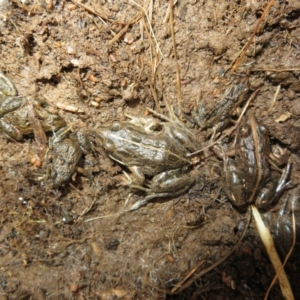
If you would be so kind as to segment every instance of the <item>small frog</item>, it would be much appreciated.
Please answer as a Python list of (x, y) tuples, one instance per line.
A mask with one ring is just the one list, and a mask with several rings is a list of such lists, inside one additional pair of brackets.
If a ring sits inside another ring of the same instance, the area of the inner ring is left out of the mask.
[(59, 187), (68, 181), (75, 171), (79, 161), (81, 158), (83, 153), (80, 142), (75, 134), (69, 132), (70, 129), (64, 127), (55, 133), (49, 140), (49, 151), (46, 158), (49, 174), (48, 176), (52, 182), (55, 188)]
[[(116, 122), (106, 127), (102, 127), (95, 130), (95, 136), (100, 140), (102, 145), (112, 159), (125, 166), (130, 170), (133, 175), (133, 180), (127, 175), (127, 182), (131, 188), (145, 191), (147, 195), (144, 200), (140, 200), (133, 205), (130, 210), (134, 210), (145, 204), (150, 200), (157, 197), (164, 197), (177, 195), (185, 191), (194, 183), (195, 179), (186, 173), (192, 162), (185, 157), (187, 153), (196, 151), (198, 147), (195, 137), (189, 131), (175, 123), (168, 122), (164, 123), (155, 122), (154, 119), (144, 118), (132, 118), (132, 122)], [(146, 181), (146, 176), (153, 178), (149, 181)], [(160, 129), (154, 128), (159, 123)], [(153, 129), (150, 124), (156, 124)]]
[(293, 243), (293, 237), (294, 233), (292, 216), (294, 212), (295, 221), (296, 233), (295, 239), (298, 244), (300, 241), (300, 204), (299, 200), (300, 186), (299, 184), (286, 198), (279, 212), (278, 218), (275, 224), (275, 234), (274, 232), (276, 246), (280, 251), (284, 258), (291, 248)]
[(288, 163), (280, 178), (276, 177), (271, 177), (269, 162), (271, 151), (268, 129), (257, 121), (253, 114), (249, 114), (246, 118), (245, 122), (239, 127), (235, 142), (235, 159), (225, 159), (224, 172), (225, 179), (223, 185), (223, 190), (234, 205), (240, 207), (248, 204), (255, 203), (258, 208), (267, 208), (280, 197), (285, 189), (290, 186), (290, 182), (287, 182), (291, 169), (291, 163)]
[[(8, 138), (18, 141), (22, 140), (24, 135), (28, 135), (33, 133), (33, 129), (28, 119), (28, 98), (17, 96), (17, 92), (12, 82), (0, 71), (0, 131)], [(51, 107), (44, 101), (40, 100), (34, 100), (33, 105), (36, 117), (38, 118), (45, 132), (53, 132), (66, 125), (65, 121), (57, 114), (51, 111)]]
[(225, 94), (221, 100), (214, 106), (212, 110), (208, 111), (204, 102), (199, 103), (197, 108), (197, 112), (194, 113), (194, 119), (198, 126), (202, 129), (209, 128), (213, 128), (214, 132), (218, 132), (223, 130), (230, 122), (231, 115), (230, 114), (234, 108), (238, 106), (248, 92), (249, 91), (248, 86), (244, 83), (240, 82), (229, 87), (225, 92)]
[(4, 74), (0, 69), (0, 99), (1, 103), (7, 96), (15, 96), (17, 95), (17, 91), (14, 85)]

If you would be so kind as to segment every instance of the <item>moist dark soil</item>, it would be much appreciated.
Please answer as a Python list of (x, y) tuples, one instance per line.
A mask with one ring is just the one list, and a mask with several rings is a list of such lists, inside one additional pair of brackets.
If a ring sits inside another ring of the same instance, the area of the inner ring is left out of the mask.
[[(268, 127), (272, 146), (278, 145), (289, 152), (292, 165), (291, 181), (293, 185), (264, 215), (273, 234), (281, 224), (278, 216), (287, 198), (299, 183), (300, 113), (300, 44), (300, 1), (275, 1), (266, 15), (262, 18), (267, 1), (212, 1), (196, 0), (176, 1), (171, 11), (170, 1), (112, 0), (60, 1), (0, 0), (0, 68), (15, 85), (20, 95), (44, 99), (63, 117), (72, 131), (89, 130), (127, 119), (126, 115), (147, 116), (146, 106), (170, 118), (172, 110), (196, 136), (204, 148), (211, 143), (208, 129), (200, 129), (191, 119), (199, 101), (212, 110), (224, 94), (225, 90), (236, 81), (248, 81), (250, 91), (232, 114), (232, 121), (218, 138), (233, 126), (251, 93), (258, 92), (246, 110), (253, 113), (260, 123)], [(131, 192), (122, 179), (124, 168), (110, 158), (98, 144), (93, 152), (84, 155), (81, 165), (93, 176), (86, 176), (78, 170), (64, 186), (55, 188), (39, 179), (45, 175), (45, 170), (33, 161), (37, 151), (35, 137), (27, 136), (19, 143), (0, 136), (0, 270), (0, 299), (259, 299), (263, 298), (274, 276), (275, 272), (259, 237), (253, 219), (247, 228), (248, 211), (235, 208), (221, 189), (223, 162), (208, 148), (199, 155), (190, 173), (197, 173), (199, 180), (186, 192), (177, 197), (154, 199), (136, 211), (127, 212), (126, 208), (143, 197), (143, 193)], [(296, 299), (300, 299), (299, 246), (296, 242), (294, 253), (285, 266)], [(227, 255), (239, 241), (245, 229), (245, 236), (236, 249), (225, 261), (196, 280), (197, 274)], [(254, 38), (238, 66), (233, 70), (236, 59), (255, 30)], [(270, 293), (269, 299), (284, 299), (277, 281)], [(291, 237), (276, 237), (276, 244), (286, 252), (290, 245), (279, 246)], [(223, 139), (223, 147), (233, 142), (234, 134)], [(257, 30), (256, 26), (261, 17), (263, 21)]]

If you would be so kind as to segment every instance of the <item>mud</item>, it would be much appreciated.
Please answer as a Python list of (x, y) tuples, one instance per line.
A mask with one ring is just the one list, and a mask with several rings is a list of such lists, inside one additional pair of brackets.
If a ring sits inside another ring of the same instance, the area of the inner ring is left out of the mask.
[[(145, 116), (147, 107), (170, 117), (169, 106), (197, 136), (204, 148), (210, 143), (207, 129), (201, 130), (191, 121), (197, 103), (204, 102), (211, 110), (234, 80), (249, 80), (250, 93), (231, 117), (236, 120), (250, 94), (259, 89), (249, 108), (261, 122), (269, 128), (272, 145), (280, 145), (291, 153), (293, 164), (291, 179), (294, 186), (298, 185), (300, 168), (298, 153), (300, 147), (299, 64), (300, 48), (299, 1), (275, 1), (262, 23), (242, 62), (233, 73), (232, 66), (239, 52), (249, 39), (268, 2), (257, 1), (178, 1), (174, 7), (175, 56), (168, 11), (169, 3), (165, 1), (45, 1), (0, 1), (0, 68), (15, 85), (21, 96), (45, 99), (66, 121), (72, 131), (89, 130), (116, 120), (125, 121), (126, 115)], [(81, 165), (92, 177), (77, 171), (68, 183), (56, 189), (41, 180), (46, 170), (34, 163), (37, 147), (34, 137), (27, 136), (22, 142), (14, 142), (1, 136), (0, 147), (0, 223), (0, 299), (258, 299), (262, 299), (275, 273), (252, 221), (242, 242), (234, 253), (220, 265), (178, 293), (171, 291), (194, 267), (199, 267), (195, 274), (228, 254), (240, 238), (247, 222), (248, 213), (234, 208), (220, 188), (222, 163), (209, 149), (202, 153), (192, 172), (199, 172), (201, 180), (186, 193), (175, 198), (155, 199), (137, 211), (124, 212), (125, 208), (144, 195), (133, 193), (122, 183), (123, 168), (109, 157), (101, 147), (95, 147), (93, 152), (85, 155)], [(300, 298), (299, 281), (299, 258), (295, 254), (287, 264), (287, 269), (295, 296)], [(278, 212), (291, 188), (268, 214), (271, 228), (274, 233)], [(271, 291), (270, 299), (283, 299), (277, 282)], [(222, 140), (224, 145), (232, 143), (233, 137)], [(178, 75), (181, 85), (181, 93), (177, 81)]]

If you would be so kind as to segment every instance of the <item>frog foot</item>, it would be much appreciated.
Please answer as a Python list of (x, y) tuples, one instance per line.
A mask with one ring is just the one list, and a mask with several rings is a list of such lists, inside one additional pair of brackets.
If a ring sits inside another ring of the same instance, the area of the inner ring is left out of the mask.
[(122, 176), (122, 179), (126, 186), (127, 185), (130, 189), (135, 190), (140, 190), (145, 192), (149, 192), (151, 190), (135, 183), (134, 181), (127, 172), (123, 171), (124, 176)]
[(152, 133), (157, 132), (154, 130), (160, 126), (160, 122), (158, 120), (151, 117), (137, 117), (126, 114), (125, 115), (130, 119), (130, 123), (134, 124), (134, 125), (143, 127), (146, 133)]
[(279, 183), (276, 189), (276, 197), (279, 193), (280, 194), (287, 189), (288, 189), (294, 186), (293, 185), (292, 182), (288, 180), (289, 178), (291, 173), (292, 163), (291, 161), (288, 161), (288, 163), (286, 167), (283, 171), (279, 181)]
[[(170, 193), (171, 192), (159, 193), (154, 193), (150, 194), (144, 198), (137, 201), (127, 210), (125, 211), (132, 211), (136, 210), (145, 205), (151, 200), (155, 198), (174, 197), (178, 196), (183, 193), (188, 189), (186, 188), (183, 189), (179, 191)], [(148, 190), (148, 194), (150, 190), (151, 189), (147, 189), (143, 188), (143, 190)]]
[(291, 173), (292, 163), (289, 161), (286, 167), (283, 171), (281, 176), (279, 180), (275, 182), (269, 182), (268, 188), (264, 189), (262, 189), (259, 193), (255, 202), (257, 207), (262, 209), (269, 208), (271, 204), (276, 202), (282, 195), (286, 190), (293, 187), (293, 185), (291, 181), (289, 181), (290, 173)]

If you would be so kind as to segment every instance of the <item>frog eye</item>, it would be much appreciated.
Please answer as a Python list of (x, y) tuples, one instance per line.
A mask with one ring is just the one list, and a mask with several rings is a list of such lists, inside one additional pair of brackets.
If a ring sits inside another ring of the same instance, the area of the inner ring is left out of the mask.
[(177, 162), (179, 160), (178, 157), (174, 156), (176, 155), (171, 154), (169, 155), (168, 156), (168, 160), (172, 162), (173, 163)]
[(120, 126), (121, 127), (119, 122), (114, 122), (111, 127), (111, 131), (119, 131), (120, 130)]
[(250, 131), (250, 128), (247, 126), (242, 126), (240, 130), (240, 134), (245, 137), (249, 135)]
[(112, 140), (108, 139), (105, 144), (104, 146), (107, 151), (112, 152), (115, 150), (115, 146)]
[(269, 134), (268, 128), (266, 126), (262, 125), (259, 126), (259, 131), (263, 134)]

